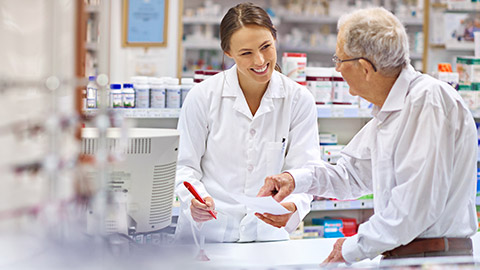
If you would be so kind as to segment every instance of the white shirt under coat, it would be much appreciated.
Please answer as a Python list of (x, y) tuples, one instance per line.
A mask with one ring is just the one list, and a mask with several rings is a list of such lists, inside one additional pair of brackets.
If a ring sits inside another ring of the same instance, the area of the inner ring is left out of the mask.
[(307, 89), (275, 70), (260, 105), (253, 117), (238, 81), (236, 65), (231, 68), (216, 75), (194, 86), (190, 91), (181, 110), (178, 126), (180, 140), (177, 170), (177, 185), (176, 190), (182, 205), (176, 231), (176, 241), (192, 241), (190, 204), (193, 197), (183, 186), (183, 181), (189, 181), (198, 191), (202, 197), (210, 196), (214, 199), (217, 218), (204, 223), (202, 229), (206, 235), (207, 241), (220, 242), (284, 240), (289, 238), (288, 231), (293, 231), (310, 210), (311, 195), (297, 194), (287, 197), (283, 202), (295, 202), (297, 210), (287, 224), (286, 228), (276, 228), (258, 219), (251, 210), (233, 200), (231, 196), (237, 193), (255, 197), (262, 186), (266, 176), (280, 173), (284, 170), (300, 167), (309, 162), (320, 160), (316, 107), (313, 97)]
[(477, 218), (475, 206), (476, 189), (477, 135), (474, 120), (469, 110), (455, 89), (445, 83), (415, 71), (410, 65), (400, 73), (382, 108), (374, 107), (372, 118), (343, 150), (342, 157), (335, 166), (323, 163), (310, 168), (291, 171), (296, 181), (296, 191), (343, 199), (354, 198), (374, 192), (374, 215), (367, 221), (359, 226), (357, 235), (347, 238), (343, 245), (342, 254), (347, 262), (353, 262), (367, 258), (373, 258), (385, 251), (391, 250), (400, 245), (404, 245), (416, 238), (457, 237), (470, 237), (477, 231)]

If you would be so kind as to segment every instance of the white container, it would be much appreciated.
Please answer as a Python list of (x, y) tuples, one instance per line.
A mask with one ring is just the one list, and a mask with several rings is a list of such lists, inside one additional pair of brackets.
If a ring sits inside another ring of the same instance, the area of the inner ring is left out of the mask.
[(166, 85), (164, 82), (164, 78), (150, 78), (150, 86), (151, 90), (150, 101), (151, 108), (165, 108), (166, 104)]
[(111, 84), (110, 87), (110, 103), (109, 107), (114, 108), (123, 108), (123, 97), (121, 84)]
[(283, 74), (297, 82), (306, 82), (306, 75), (307, 57), (306, 53), (292, 53), (284, 52), (282, 59), (282, 70)]
[(150, 103), (150, 87), (148, 83), (148, 78), (143, 76), (136, 76), (138, 77), (133, 77), (131, 78), (132, 80), (135, 92), (135, 102), (136, 108), (149, 108), (150, 106), (149, 101)]
[(194, 85), (194, 79), (192, 78), (182, 78), (181, 81), (181, 102), (180, 106), (183, 106), (184, 101), (187, 95), (190, 90)]
[(135, 106), (135, 92), (133, 86), (133, 84), (129, 84), (127, 83), (123, 85), (122, 95), (123, 93), (123, 107), (126, 108), (134, 108)]
[(358, 99), (353, 96), (349, 93), (349, 86), (346, 81), (342, 77), (340, 72), (334, 71), (333, 74), (333, 90), (332, 103), (334, 104), (347, 105), (351, 105), (353, 104), (358, 105)]
[(333, 68), (310, 67), (306, 67), (306, 73), (307, 87), (311, 92), (315, 99), (316, 104), (332, 104), (332, 96), (333, 84), (332, 80)]
[(202, 70), (195, 70), (194, 73), (194, 83), (199, 83), (203, 81), (204, 79), (204, 71)]
[(89, 76), (89, 81), (86, 88), (86, 107), (89, 108), (97, 108), (97, 95), (98, 89), (97, 85), (95, 81), (96, 77), (94, 76)]
[(180, 108), (181, 100), (181, 88), (179, 84), (179, 80), (176, 78), (170, 78), (167, 80), (166, 93), (166, 108)]

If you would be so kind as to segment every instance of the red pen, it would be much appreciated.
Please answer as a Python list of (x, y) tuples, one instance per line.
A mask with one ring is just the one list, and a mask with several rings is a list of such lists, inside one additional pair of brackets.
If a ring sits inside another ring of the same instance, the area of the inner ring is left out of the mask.
[[(204, 204), (206, 204), (206, 203), (201, 197), (196, 190), (193, 185), (186, 181), (184, 181), (184, 185), (197, 200)], [(213, 211), (209, 210), (209, 212), (216, 220), (216, 217)]]

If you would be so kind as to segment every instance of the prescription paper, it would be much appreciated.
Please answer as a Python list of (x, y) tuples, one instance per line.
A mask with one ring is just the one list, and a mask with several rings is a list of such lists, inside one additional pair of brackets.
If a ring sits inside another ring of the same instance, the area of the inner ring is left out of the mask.
[(276, 215), (281, 215), (291, 213), (288, 210), (270, 196), (268, 197), (251, 197), (241, 194), (236, 194), (232, 195), (233, 199), (242, 204), (243, 204), (251, 209), (255, 212), (262, 213), (268, 213)]

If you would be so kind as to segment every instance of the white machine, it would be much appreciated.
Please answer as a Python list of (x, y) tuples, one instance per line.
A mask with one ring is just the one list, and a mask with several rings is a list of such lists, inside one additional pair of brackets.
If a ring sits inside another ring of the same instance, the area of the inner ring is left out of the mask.
[[(179, 134), (176, 130), (168, 129), (130, 128), (122, 138), (121, 130), (116, 128), (109, 128), (102, 147), (97, 128), (83, 128), (82, 133), (82, 154), (95, 155), (100, 153), (99, 149), (106, 149), (109, 155), (119, 154), (122, 158), (119, 162), (115, 162), (107, 167), (107, 179), (109, 190), (116, 194), (115, 198), (122, 206), (122, 200), (117, 200), (123, 196), (123, 204), (127, 206), (123, 208), (124, 214), (128, 215), (128, 227), (135, 227), (135, 233), (142, 233), (155, 231), (168, 226), (171, 222), (172, 209), (179, 138)], [(123, 231), (118, 228), (127, 218), (118, 215), (118, 208), (115, 215), (106, 212), (106, 231)]]

